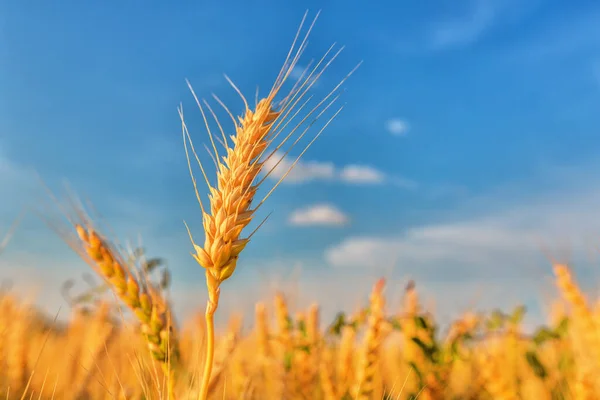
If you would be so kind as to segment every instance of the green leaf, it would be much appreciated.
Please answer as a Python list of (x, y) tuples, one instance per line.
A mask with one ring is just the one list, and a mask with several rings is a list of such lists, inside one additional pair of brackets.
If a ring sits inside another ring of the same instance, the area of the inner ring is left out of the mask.
[(564, 353), (560, 356), (558, 363), (558, 370), (564, 373), (570, 370), (572, 367), (574, 363), (573, 359), (568, 355)]
[(532, 340), (538, 346), (549, 340), (560, 338), (557, 334), (546, 327), (540, 327), (535, 333)]
[(306, 338), (307, 336), (307, 330), (305, 321), (301, 320), (297, 322), (297, 329), (301, 332), (302, 336)]
[(145, 253), (145, 249), (143, 247), (139, 247), (135, 249), (134, 249), (132, 253), (133, 257), (138, 258), (139, 258), (143, 257)]
[(570, 321), (568, 317), (563, 317), (557, 326), (554, 331), (558, 336), (562, 338), (566, 336), (567, 335)]
[(457, 339), (453, 341), (452, 342), (450, 348), (450, 354), (452, 361), (456, 361), (459, 360), (463, 361), (467, 359), (467, 357), (462, 355), (460, 351), (460, 347), (461, 340)]
[(415, 362), (411, 361), (408, 363), (417, 376), (420, 385), (422, 385), (424, 381), (422, 372), (420, 370), (418, 367)]
[(486, 325), (488, 329), (492, 331), (500, 329), (503, 325), (505, 317), (503, 313), (498, 310), (494, 310), (488, 320), (486, 321)]
[(160, 283), (160, 287), (162, 290), (166, 290), (170, 285), (171, 281), (171, 276), (169, 270), (166, 269), (162, 271)]
[(392, 327), (393, 330), (401, 331), (402, 329), (400, 322), (398, 318), (391, 317), (388, 321)]
[(417, 327), (423, 329), (429, 329), (428, 323), (427, 323), (426, 319), (422, 316), (415, 316), (414, 319), (414, 321)]
[(286, 317), (286, 324), (285, 329), (288, 331), (294, 330), (293, 329), (294, 326), (292, 318), (288, 315)]
[(430, 361), (435, 362), (434, 355), (436, 351), (436, 350), (435, 346), (430, 346), (424, 343), (420, 338), (416, 337), (412, 337), (411, 340), (419, 346), (423, 352), (430, 360)]
[(329, 332), (333, 334), (338, 336), (341, 335), (341, 331), (342, 329), (346, 324), (346, 318), (345, 313), (341, 312), (339, 312), (336, 316), (333, 323), (332, 324), (329, 329)]
[(149, 273), (151, 272), (158, 267), (164, 264), (164, 260), (160, 258), (152, 258), (154, 259), (147, 260), (143, 265), (144, 270)]
[(559, 385), (551, 390), (551, 400), (567, 400), (566, 394), (570, 392), (569, 388), (563, 385)]
[(512, 324), (518, 324), (522, 321), (524, 317), (526, 312), (526, 307), (523, 305), (519, 305), (521, 306), (516, 307), (509, 319)]
[(542, 363), (539, 359), (536, 353), (532, 351), (527, 351), (525, 355), (528, 363), (532, 368), (536, 376), (537, 376), (542, 379), (544, 379), (548, 376), (547, 373), (546, 369)]
[(351, 394), (347, 391), (342, 397), (341, 400), (354, 400), (354, 399)]
[(286, 371), (288, 372), (291, 370), (293, 357), (293, 352), (289, 351), (287, 351), (284, 355), (284, 366)]
[(296, 345), (296, 349), (302, 352), (309, 354), (311, 353), (310, 345), (298, 345), (297, 347)]
[(395, 397), (392, 393), (385, 391), (383, 395), (382, 400), (396, 400), (396, 395)]

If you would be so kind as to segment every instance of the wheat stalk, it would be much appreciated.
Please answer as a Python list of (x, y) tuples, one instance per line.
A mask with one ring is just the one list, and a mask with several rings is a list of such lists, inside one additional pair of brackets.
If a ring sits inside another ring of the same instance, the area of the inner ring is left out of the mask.
[(339, 386), (338, 393), (344, 394), (350, 391), (355, 378), (354, 367), (356, 361), (355, 356), (356, 350), (355, 346), (356, 336), (356, 330), (353, 326), (345, 325), (341, 331), (341, 339), (336, 357), (336, 373), (336, 378)]
[(324, 400), (334, 400), (339, 398), (334, 382), (334, 370), (332, 349), (326, 346), (324, 346), (321, 359), (320, 358), (318, 366), (319, 372), (319, 376), (322, 389), (323, 395)]
[(376, 375), (378, 372), (379, 354), (383, 338), (382, 332), (384, 323), (385, 313), (384, 315), (385, 300), (383, 294), (383, 289), (386, 281), (382, 278), (374, 285), (370, 298), (370, 314), (368, 320), (368, 327), (366, 335), (364, 339), (364, 346), (362, 354), (362, 358), (357, 372), (357, 376), (355, 392), (355, 398), (361, 400), (371, 399), (377, 388), (375, 381)]
[[(217, 99), (231, 117), (235, 126), (235, 134), (230, 137), (231, 145), (227, 140), (221, 124), (207, 102), (204, 102), (221, 131), (225, 156), (219, 155), (204, 109), (190, 86), (205, 122), (214, 154), (210, 154), (217, 165), (217, 184), (212, 186), (192, 144), (181, 107), (180, 114), (186, 155), (197, 198), (202, 211), (205, 236), (204, 247), (196, 244), (188, 228), (188, 232), (195, 250), (194, 258), (205, 270), (208, 298), (205, 316), (207, 328), (207, 353), (201, 385), (200, 399), (206, 399), (214, 353), (214, 315), (218, 306), (221, 283), (232, 275), (235, 270), (239, 256), (248, 243), (253, 233), (246, 237), (241, 236), (244, 229), (252, 220), (255, 213), (287, 175), (303, 154), (338, 113), (341, 107), (326, 123), (286, 172), (257, 205), (253, 207), (253, 201), (258, 189), (281, 161), (268, 171), (263, 171), (263, 166), (294, 134), (304, 127), (285, 155), (293, 148), (309, 129), (337, 99), (336, 92), (349, 75), (303, 117), (296, 124), (279, 145), (274, 145), (274, 141), (300, 113), (309, 102), (303, 100), (310, 89), (342, 49), (325, 62), (333, 46), (307, 75), (307, 69), (301, 78), (280, 103), (276, 104), (275, 99), (290, 76), (306, 46), (307, 39), (315, 19), (297, 49), (296, 44), (305, 19), (305, 15), (284, 64), (268, 95), (257, 103), (254, 109), (250, 109), (245, 98), (229, 79), (230, 84), (240, 95), (245, 105), (245, 114), (236, 121), (229, 110)], [(205, 207), (199, 195), (195, 179), (192, 171), (188, 149), (188, 141), (201, 170), (209, 190), (209, 208)], [(261, 172), (267, 173), (261, 180), (257, 180)], [(305, 124), (310, 118), (314, 119)]]
[[(79, 238), (87, 256), (92, 260), (96, 271), (111, 285), (115, 293), (131, 310), (142, 324), (142, 332), (147, 342), (148, 347), (152, 355), (163, 367), (170, 380), (174, 379), (172, 367), (178, 362), (178, 352), (175, 339), (172, 334), (173, 328), (170, 310), (165, 300), (151, 284), (143, 281), (141, 277), (137, 278), (114, 247), (93, 228), (78, 224), (75, 227)], [(170, 397), (175, 397), (171, 392)]]
[(80, 202), (76, 202), (74, 196), (70, 197), (68, 207), (63, 207), (49, 190), (50, 195), (58, 206), (69, 223), (68, 227), (62, 226), (44, 217), (46, 221), (66, 242), (110, 287), (114, 293), (131, 311), (141, 324), (141, 331), (152, 357), (159, 362), (167, 378), (168, 399), (174, 399), (175, 371), (179, 365), (179, 352), (177, 339), (174, 330), (174, 323), (169, 305), (156, 286), (149, 281), (146, 273), (132, 266), (113, 243), (95, 227)]

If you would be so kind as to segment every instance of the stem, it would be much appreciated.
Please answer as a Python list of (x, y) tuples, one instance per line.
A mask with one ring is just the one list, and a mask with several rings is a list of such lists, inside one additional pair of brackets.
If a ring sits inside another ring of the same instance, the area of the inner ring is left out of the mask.
[(174, 371), (173, 371), (171, 366), (166, 363), (163, 363), (162, 366), (163, 370), (167, 376), (167, 391), (168, 389), (167, 398), (169, 400), (176, 400), (175, 393), (175, 387)]
[(206, 400), (208, 396), (209, 384), (212, 371), (214, 355), (214, 341), (215, 337), (214, 328), (214, 315), (217, 309), (220, 291), (217, 281), (212, 276), (208, 270), (206, 274), (209, 298), (207, 301), (207, 306), (205, 314), (206, 328), (206, 336), (207, 340), (206, 345), (206, 356), (204, 369), (201, 384), (198, 400)]
[(209, 310), (210, 306), (210, 300), (207, 305), (207, 309), (205, 314), (206, 324), (206, 333), (207, 337), (206, 348), (206, 356), (204, 370), (201, 385), (199, 400), (206, 400), (208, 395), (208, 387), (212, 370), (214, 354), (214, 311), (212, 312)]

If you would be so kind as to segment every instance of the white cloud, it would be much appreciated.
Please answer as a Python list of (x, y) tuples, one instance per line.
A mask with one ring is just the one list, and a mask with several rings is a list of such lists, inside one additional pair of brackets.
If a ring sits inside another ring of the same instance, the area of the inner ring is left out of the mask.
[(310, 72), (305, 72), (306, 67), (300, 66), (301, 65), (296, 65), (291, 71), (289, 77), (294, 80), (298, 80), (307, 75)]
[(292, 225), (305, 226), (312, 226), (316, 225), (323, 226), (338, 226), (345, 225), (349, 220), (347, 216), (344, 213), (334, 206), (329, 204), (317, 204), (312, 206), (294, 211), (290, 216), (289, 221)]
[(409, 124), (405, 120), (398, 118), (393, 118), (388, 120), (385, 125), (388, 132), (396, 136), (403, 136), (407, 134), (409, 130)]
[(311, 85), (311, 89), (315, 89), (321, 85), (324, 78), (320, 76), (316, 79), (318, 75), (312, 68), (307, 70), (307, 66), (296, 65), (290, 73), (289, 78), (295, 81), (299, 81), (301, 78), (304, 83), (309, 75), (313, 74), (310, 79), (309, 84)]
[[(489, 197), (465, 201), (465, 208), (456, 210), (453, 220), (413, 227), (392, 235), (381, 236), (375, 235), (349, 237), (325, 250), (325, 258), (329, 265), (336, 267), (368, 268), (393, 265), (418, 272), (421, 276), (443, 280), (448, 279), (483, 277), (490, 279), (497, 277), (519, 277), (540, 275), (549, 264), (548, 255), (562, 260), (572, 252), (584, 263), (600, 234), (600, 217), (597, 212), (597, 206), (600, 201), (600, 188), (576, 189), (572, 187), (566, 190), (551, 191), (518, 203), (511, 199), (512, 193), (503, 198), (491, 201)], [(563, 252), (565, 243), (570, 252)]]
[[(536, 231), (517, 231), (501, 225), (488, 224), (484, 221), (474, 221), (465, 223), (443, 224), (411, 229), (403, 235), (389, 238), (381, 237), (352, 237), (327, 250), (326, 259), (332, 266), (343, 267), (372, 267), (384, 265), (409, 265), (416, 268), (432, 271), (446, 264), (462, 264), (462, 268), (484, 268), (491, 263), (495, 264), (516, 257), (520, 259), (518, 264), (534, 262), (540, 250), (536, 246)], [(510, 268), (516, 267), (513, 263)]]
[[(288, 184), (300, 184), (315, 181), (337, 181), (349, 184), (361, 185), (370, 184), (384, 184), (388, 183), (407, 188), (411, 188), (415, 186), (414, 182), (404, 178), (390, 176), (379, 170), (371, 166), (350, 164), (342, 167), (336, 167), (332, 162), (306, 161), (299, 161), (285, 178), (283, 183)], [(292, 165), (293, 161), (289, 156), (285, 158), (277, 164), (283, 157), (283, 153), (276, 153), (264, 163), (264, 171), (269, 171), (273, 169), (269, 176), (270, 179), (277, 180), (281, 179)]]
[(443, 14), (439, 12), (433, 13), (431, 19), (422, 24), (422, 29), (397, 29), (392, 33), (388, 31), (377, 31), (374, 37), (379, 44), (384, 44), (388, 50), (392, 49), (407, 55), (420, 55), (469, 47), (483, 40), (497, 29), (510, 29), (512, 25), (522, 21), (539, 7), (541, 1), (537, 0), (526, 1), (510, 0), (467, 0), (456, 4)]
[(494, 5), (494, 1), (484, 0), (477, 0), (467, 14), (455, 19), (449, 19), (438, 24), (431, 32), (431, 46), (435, 49), (440, 49), (472, 44), (478, 40), (494, 24), (497, 17), (497, 10)]
[[(298, 184), (318, 180), (333, 180), (337, 172), (333, 163), (312, 161), (299, 161), (285, 178), (284, 183), (291, 184)], [(283, 153), (277, 153), (265, 161), (264, 170), (269, 171), (273, 169), (269, 176), (272, 179), (278, 180), (282, 178), (293, 164), (293, 160), (288, 157), (283, 158)]]
[(353, 165), (348, 165), (341, 169), (339, 175), (341, 180), (349, 183), (362, 184), (381, 184), (385, 182), (386, 178), (385, 174), (378, 170), (374, 168), (369, 166)]
[(537, 0), (530, 1), (504, 0), (472, 0), (463, 3), (466, 8), (458, 15), (452, 16), (437, 22), (431, 27), (428, 39), (430, 50), (444, 50), (468, 46), (478, 42), (492, 31), (501, 26), (508, 26), (522, 20), (536, 10), (541, 2)]

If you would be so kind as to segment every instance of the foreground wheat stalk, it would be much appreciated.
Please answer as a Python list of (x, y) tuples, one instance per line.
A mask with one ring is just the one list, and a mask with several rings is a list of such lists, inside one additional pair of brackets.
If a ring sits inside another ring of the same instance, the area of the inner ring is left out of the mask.
[(70, 225), (67, 229), (74, 228), (76, 235), (53, 224), (51, 225), (75, 252), (90, 265), (95, 272), (109, 285), (114, 293), (130, 310), (141, 324), (141, 331), (150, 353), (155, 360), (159, 363), (167, 379), (166, 385), (168, 399), (173, 400), (175, 396), (176, 370), (179, 366), (179, 349), (171, 310), (167, 301), (159, 290), (148, 278), (145, 272), (129, 262), (116, 245), (112, 243), (96, 228), (80, 203), (76, 204), (72, 203), (68, 208), (61, 208)]
[[(305, 19), (305, 15), (283, 66), (269, 94), (258, 102), (254, 109), (250, 109), (246, 100), (233, 83), (229, 81), (240, 95), (245, 105), (245, 114), (237, 122), (226, 107), (217, 99), (231, 117), (235, 126), (235, 135), (230, 136), (231, 145), (227, 139), (220, 123), (208, 103), (204, 102), (221, 131), (225, 155), (219, 155), (214, 138), (207, 121), (203, 106), (193, 94), (203, 116), (214, 154), (210, 154), (217, 165), (217, 185), (211, 185), (193, 146), (180, 108), (185, 149), (191, 176), (202, 212), (205, 237), (204, 247), (197, 245), (189, 233), (195, 250), (194, 258), (206, 271), (208, 298), (205, 315), (207, 330), (207, 351), (199, 398), (206, 399), (213, 361), (214, 347), (214, 315), (218, 306), (221, 283), (232, 275), (235, 270), (239, 255), (248, 243), (252, 235), (241, 237), (242, 231), (252, 221), (254, 214), (295, 165), (300, 157), (341, 109), (331, 117), (287, 171), (262, 200), (252, 209), (252, 203), (258, 189), (281, 160), (270, 171), (263, 171), (263, 166), (297, 131), (302, 130), (285, 155), (294, 147), (307, 131), (337, 99), (336, 93), (346, 78), (304, 116), (298, 117), (311, 98), (304, 100), (306, 94), (342, 49), (325, 62), (333, 47), (327, 53), (310, 72), (306, 70), (288, 94), (279, 104), (275, 104), (275, 99), (297, 64), (299, 58), (305, 48), (306, 42), (314, 21), (297, 49), (296, 44)], [(205, 208), (200, 198), (190, 163), (188, 142), (199, 165), (209, 190), (209, 209)], [(274, 141), (297, 116), (299, 120), (279, 145), (274, 145)], [(257, 182), (260, 172), (265, 172), (266, 176)]]

